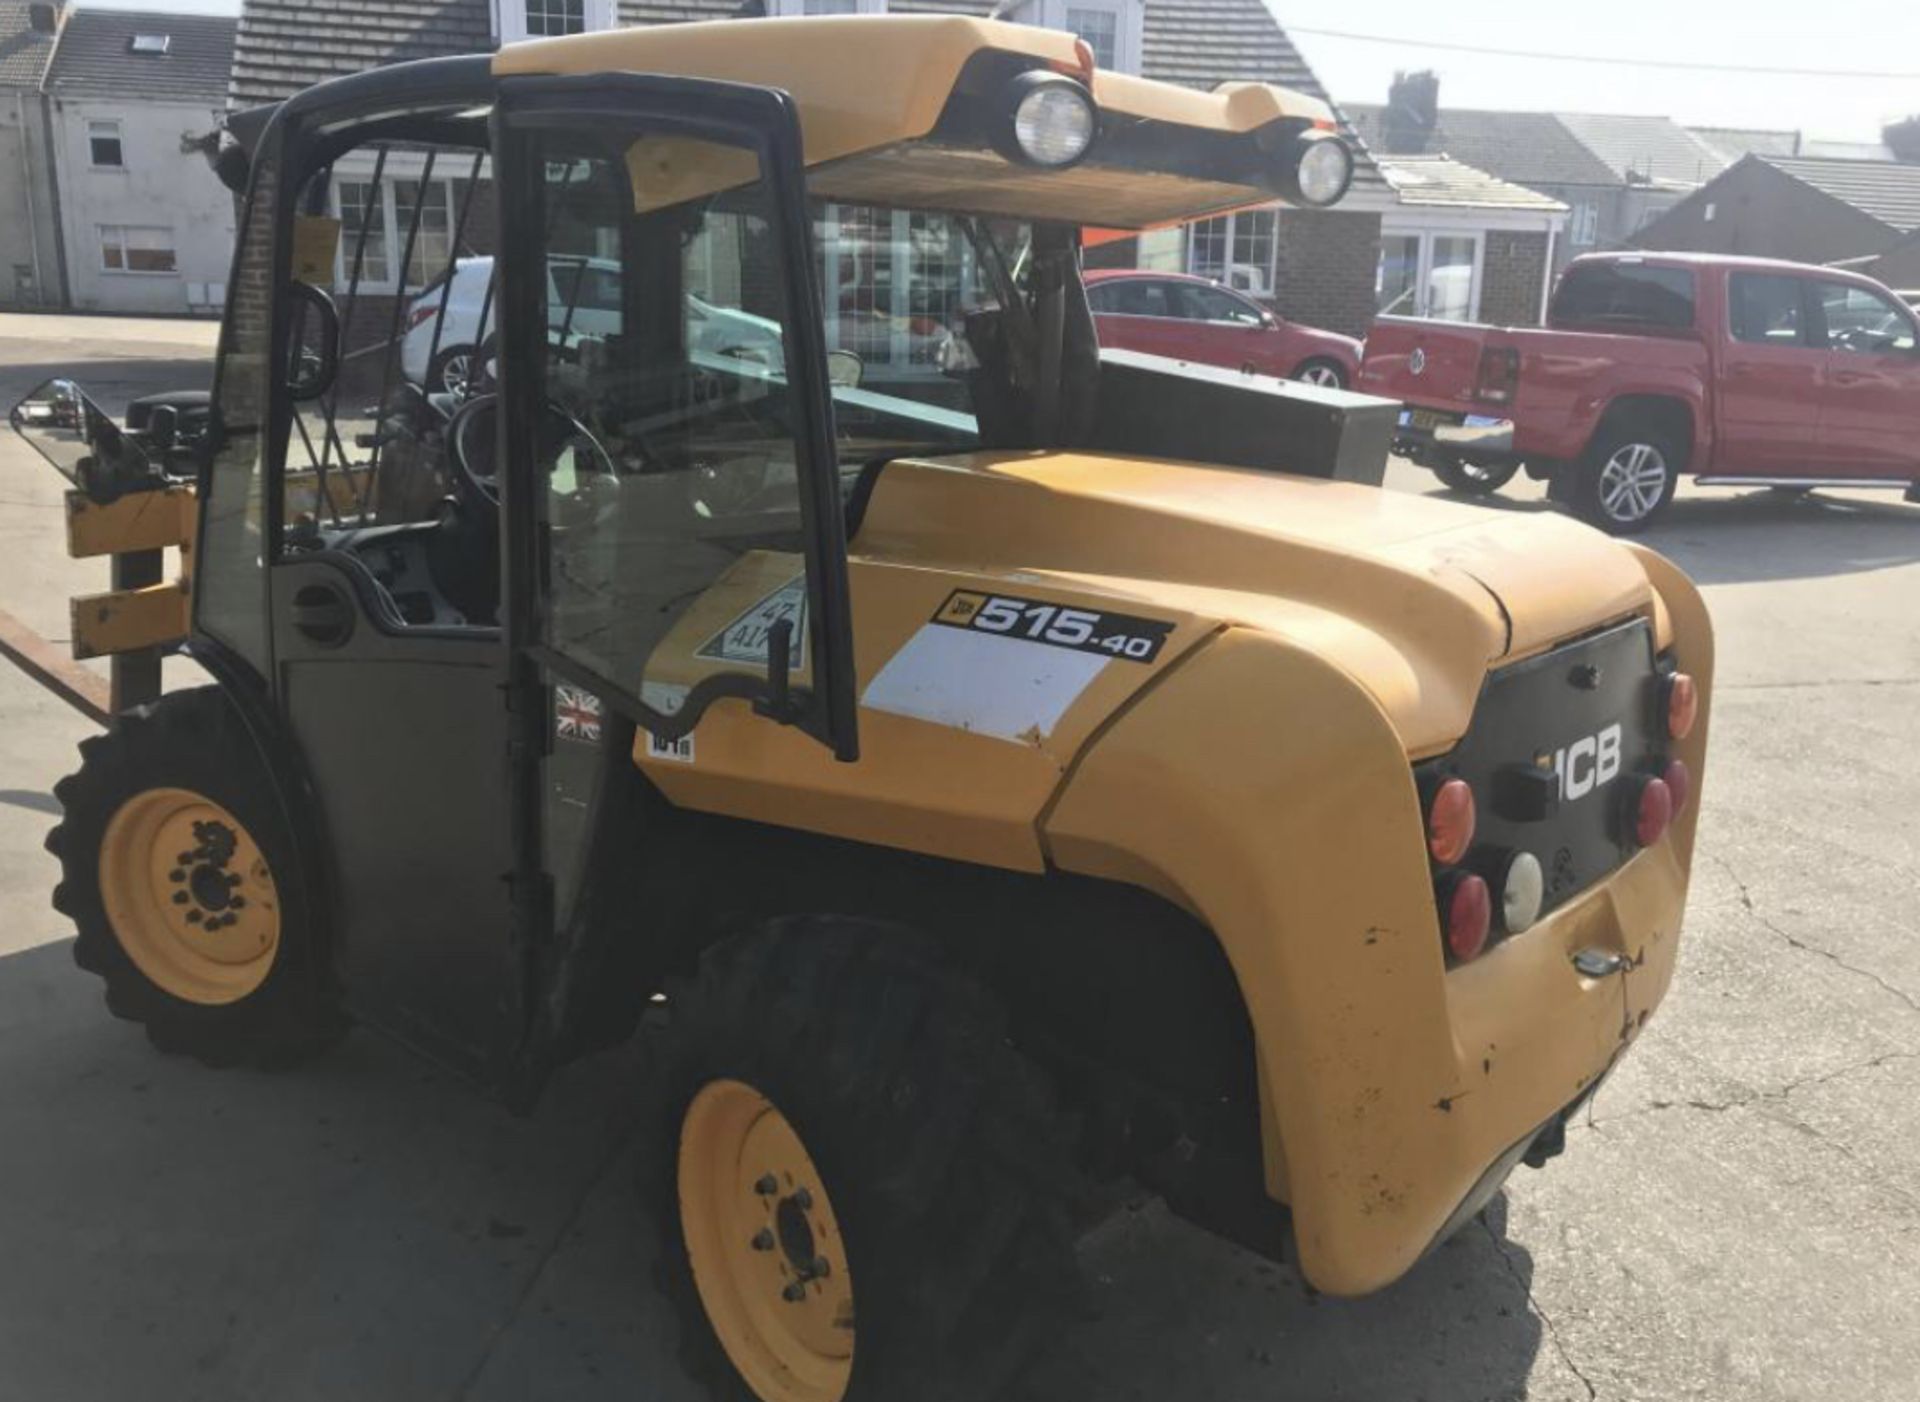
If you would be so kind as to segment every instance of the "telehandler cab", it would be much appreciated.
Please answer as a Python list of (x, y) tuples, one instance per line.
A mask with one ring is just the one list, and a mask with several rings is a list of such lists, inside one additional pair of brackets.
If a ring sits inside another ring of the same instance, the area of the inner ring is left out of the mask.
[[(215, 682), (121, 711), (60, 788), (58, 908), (77, 924), (76, 959), (158, 1046), (222, 1064), (285, 1065), (365, 1021), (525, 1106), (553, 1067), (644, 1030), (652, 1044), (642, 1170), (689, 1365), (721, 1396), (784, 1402), (992, 1397), (1056, 1336), (1072, 1300), (1086, 1173), (1132, 1174), (1185, 1215), (1348, 1295), (1385, 1287), (1484, 1205), (1519, 1160), (1539, 1165), (1660, 1002), (1675, 963), (1707, 727), (1712, 638), (1699, 595), (1666, 560), (1556, 517), (1506, 515), (1378, 489), (1396, 405), (1098, 349), (1078, 270), (1096, 240), (1259, 203), (1332, 204), (1354, 170), (1323, 103), (1259, 84), (1200, 93), (1100, 71), (1071, 35), (956, 17), (725, 22), (596, 34), (366, 72), (234, 119), (221, 168), (246, 195), (213, 396), (147, 403), (125, 434), (60, 381), (13, 416), (74, 478), (69, 528), (95, 550), (190, 545), (191, 579), (122, 588), (79, 611), (76, 637), (97, 652), (177, 639)], [(484, 305), (444, 314), (486, 258)]]

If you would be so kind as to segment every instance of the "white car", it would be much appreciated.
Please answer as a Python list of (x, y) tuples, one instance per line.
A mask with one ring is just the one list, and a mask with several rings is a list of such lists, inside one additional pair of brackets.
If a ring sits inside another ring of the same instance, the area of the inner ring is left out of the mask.
[[(463, 393), (473, 370), (476, 349), (489, 344), (497, 326), (497, 288), (488, 296), (493, 277), (493, 258), (481, 256), (457, 260), (449, 284), (436, 283), (415, 296), (406, 317), (401, 359), (405, 376), (434, 393)], [(617, 334), (621, 324), (621, 271), (617, 261), (596, 258), (552, 258), (547, 266), (550, 332), (565, 332), (569, 341)], [(686, 295), (687, 334), (693, 350), (751, 358), (775, 369), (781, 368), (781, 326), (774, 320)]]

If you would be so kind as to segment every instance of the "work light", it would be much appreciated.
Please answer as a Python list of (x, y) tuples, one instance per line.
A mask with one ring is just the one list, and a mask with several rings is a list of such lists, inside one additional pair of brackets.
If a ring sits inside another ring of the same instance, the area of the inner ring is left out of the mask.
[(1289, 192), (1301, 203), (1318, 207), (1334, 205), (1346, 194), (1354, 175), (1354, 158), (1351, 150), (1337, 134), (1329, 131), (1313, 130), (1301, 134), (1289, 144), (1287, 153), (1291, 166), (1288, 176)]
[(1036, 70), (1021, 74), (1009, 84), (1004, 129), (997, 144), (1008, 157), (1047, 169), (1064, 169), (1084, 158), (1097, 132), (1097, 113), (1091, 96), (1082, 85), (1064, 76)]

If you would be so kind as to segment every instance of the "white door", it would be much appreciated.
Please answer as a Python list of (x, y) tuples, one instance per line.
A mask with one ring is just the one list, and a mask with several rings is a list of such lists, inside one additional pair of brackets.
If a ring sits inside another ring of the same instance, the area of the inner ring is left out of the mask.
[(1419, 317), (1451, 321), (1471, 321), (1478, 317), (1483, 267), (1483, 241), (1481, 233), (1391, 228), (1383, 233), (1381, 258), (1376, 280), (1376, 309), (1379, 314)]

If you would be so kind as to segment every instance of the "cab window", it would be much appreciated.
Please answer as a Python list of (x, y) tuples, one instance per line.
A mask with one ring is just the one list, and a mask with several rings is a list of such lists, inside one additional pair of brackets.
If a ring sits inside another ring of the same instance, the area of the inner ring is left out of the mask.
[(1201, 284), (1176, 284), (1176, 303), (1179, 308), (1178, 314), (1185, 319), (1233, 324), (1256, 327), (1264, 324), (1266, 318), (1256, 306), (1222, 289)]
[(1889, 297), (1856, 285), (1825, 282), (1817, 284), (1828, 346), (1837, 351), (1865, 355), (1911, 352), (1916, 349), (1916, 336), (1912, 317)]
[(1149, 279), (1125, 278), (1100, 282), (1089, 289), (1089, 300), (1092, 310), (1097, 313), (1159, 317), (1172, 317), (1177, 315), (1170, 302), (1167, 282)]
[(1744, 343), (1790, 347), (1808, 345), (1804, 322), (1803, 281), (1798, 278), (1768, 274), (1734, 273), (1729, 278), (1730, 328), (1733, 338)]

